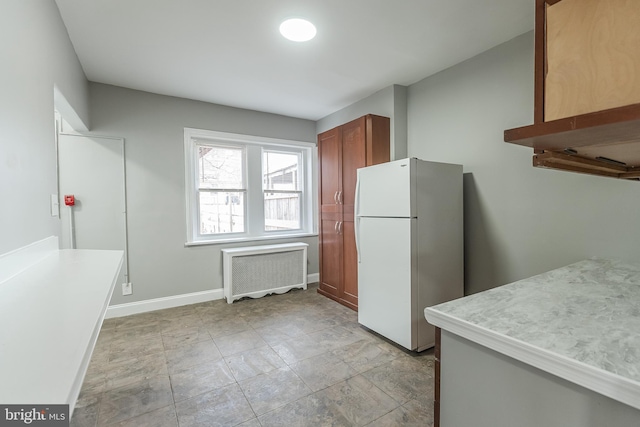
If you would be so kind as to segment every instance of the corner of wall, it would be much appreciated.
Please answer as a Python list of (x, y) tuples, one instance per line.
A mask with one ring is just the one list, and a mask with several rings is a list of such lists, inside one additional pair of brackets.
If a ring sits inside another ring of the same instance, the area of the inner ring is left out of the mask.
[(88, 108), (83, 118), (79, 115), (60, 90), (56, 84), (54, 84), (54, 106), (64, 120), (76, 131), (89, 131), (89, 113)]
[(408, 119), (407, 121), (408, 111), (407, 97), (408, 89), (406, 86), (398, 85), (393, 85), (393, 117), (391, 131), (392, 151), (391, 156), (391, 160), (396, 160), (408, 157)]
[(407, 157), (408, 150), (407, 135), (407, 97), (408, 87), (395, 84), (386, 87), (371, 95), (356, 102), (321, 119), (316, 122), (316, 133), (318, 134), (367, 114), (374, 114), (391, 118), (391, 133), (390, 137), (391, 151), (391, 160), (399, 159)]

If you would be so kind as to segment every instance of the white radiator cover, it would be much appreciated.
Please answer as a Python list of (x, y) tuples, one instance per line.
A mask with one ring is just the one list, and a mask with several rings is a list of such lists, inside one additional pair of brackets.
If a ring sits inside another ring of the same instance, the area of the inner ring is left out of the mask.
[(272, 293), (280, 294), (295, 288), (307, 289), (307, 252), (308, 244), (300, 242), (283, 244), (222, 249), (223, 257), (223, 272), (224, 296), (229, 304), (236, 300), (244, 297), (259, 298)]

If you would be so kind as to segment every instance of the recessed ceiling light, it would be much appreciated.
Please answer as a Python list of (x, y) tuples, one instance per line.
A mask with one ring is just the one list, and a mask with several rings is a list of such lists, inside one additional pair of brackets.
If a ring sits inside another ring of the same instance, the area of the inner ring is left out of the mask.
[(316, 28), (312, 23), (306, 20), (298, 18), (293, 18), (284, 21), (280, 26), (280, 33), (286, 38), (292, 41), (301, 42), (308, 41), (315, 37), (316, 33)]

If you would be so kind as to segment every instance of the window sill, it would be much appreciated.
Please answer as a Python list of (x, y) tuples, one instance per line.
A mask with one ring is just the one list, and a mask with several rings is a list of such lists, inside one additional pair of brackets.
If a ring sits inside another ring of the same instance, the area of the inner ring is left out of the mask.
[(317, 237), (318, 233), (297, 233), (293, 234), (280, 234), (273, 236), (258, 236), (235, 238), (231, 238), (211, 240), (189, 241), (185, 243), (185, 247), (198, 246), (224, 244), (231, 243), (263, 241), (301, 238), (312, 237)]

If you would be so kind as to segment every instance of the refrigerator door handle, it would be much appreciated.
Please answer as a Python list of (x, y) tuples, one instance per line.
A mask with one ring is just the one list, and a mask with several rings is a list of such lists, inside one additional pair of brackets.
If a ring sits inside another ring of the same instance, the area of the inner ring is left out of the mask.
[(360, 182), (359, 175), (357, 178), (355, 191), (354, 206), (354, 217), (358, 217), (359, 213), (360, 197)]
[(360, 220), (359, 216), (360, 192), (360, 179), (358, 174), (356, 182), (355, 194), (354, 207), (354, 218), (355, 222), (354, 233), (358, 264), (361, 262), (361, 258), (359, 246), (359, 230)]
[(361, 261), (361, 255), (359, 247), (359, 236), (360, 218), (356, 216), (355, 221), (354, 233), (355, 235), (355, 243), (357, 255), (357, 262), (360, 263)]

